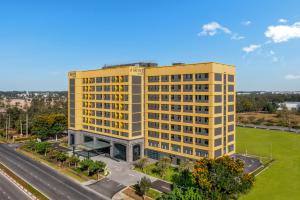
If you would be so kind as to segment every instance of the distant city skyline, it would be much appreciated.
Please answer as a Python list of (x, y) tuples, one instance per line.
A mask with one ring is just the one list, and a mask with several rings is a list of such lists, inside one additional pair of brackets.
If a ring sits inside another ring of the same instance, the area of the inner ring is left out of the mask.
[(67, 91), (67, 71), (99, 68), (106, 64), (115, 64), (142, 61), (156, 62), (160, 65), (169, 65), (174, 62), (193, 63), (199, 63), (212, 61), (235, 65), (237, 69), (237, 91), (300, 91), (300, 59), (298, 55), (300, 50), (300, 16), (299, 11), (300, 3), (294, 0), (284, 1), (238, 1), (234, 0), (224, 1), (162, 1), (120, 1), (114, 0), (105, 2), (92, 0), (86, 1), (67, 1), (25, 1), (0, 2), (0, 91), (20, 90), (27, 91)]

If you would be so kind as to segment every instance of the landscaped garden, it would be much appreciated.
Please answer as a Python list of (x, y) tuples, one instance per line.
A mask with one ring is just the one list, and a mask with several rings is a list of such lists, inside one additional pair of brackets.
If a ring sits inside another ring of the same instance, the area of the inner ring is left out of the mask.
[(107, 168), (105, 163), (101, 161), (94, 161), (90, 159), (86, 159), (80, 160), (78, 156), (73, 155), (69, 156), (67, 153), (54, 149), (50, 143), (46, 142), (42, 142), (30, 141), (23, 146), (19, 151), (24, 154), (34, 159), (44, 163), (53, 168), (81, 182), (87, 181), (91, 179), (99, 180), (103, 176), (107, 175)]
[(299, 199), (300, 195), (300, 135), (285, 132), (247, 128), (237, 128), (236, 141), (238, 153), (246, 153), (259, 156), (268, 157), (273, 157), (275, 160), (269, 168), (265, 170), (257, 176), (254, 186), (249, 193), (241, 198), (244, 200), (261, 199), (259, 200), (267, 199), (265, 200)]

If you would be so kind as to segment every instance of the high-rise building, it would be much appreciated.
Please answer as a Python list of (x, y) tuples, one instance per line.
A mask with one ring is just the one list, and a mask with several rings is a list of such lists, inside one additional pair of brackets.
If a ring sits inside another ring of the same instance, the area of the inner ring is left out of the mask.
[(235, 66), (211, 62), (209, 63), (189, 64), (177, 63), (170, 66), (159, 67), (153, 63), (136, 63), (113, 66), (106, 66), (101, 69), (85, 71), (69, 72), (69, 144), (84, 147), (88, 150), (106, 153), (113, 157), (130, 162), (134, 161), (145, 155), (154, 159), (159, 159), (164, 156), (171, 157), (174, 164), (179, 164), (182, 159), (199, 159), (204, 157), (215, 158), (225, 155), (232, 155), (235, 151)]

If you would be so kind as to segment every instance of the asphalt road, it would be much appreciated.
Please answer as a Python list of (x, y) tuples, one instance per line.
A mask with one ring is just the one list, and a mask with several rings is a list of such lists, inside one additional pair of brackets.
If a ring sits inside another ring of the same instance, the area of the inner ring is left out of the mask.
[(75, 200), (103, 200), (106, 199), (99, 196), (99, 195), (71, 180), (62, 175), (48, 167), (33, 160), (25, 156), (20, 154), (10, 147), (8, 145), (0, 144), (0, 161), (14, 172), (43, 193), (50, 199), (59, 200), (68, 200), (66, 199)]
[(0, 172), (0, 199), (3, 200), (29, 200), (31, 199), (14, 184), (8, 179), (3, 175)]

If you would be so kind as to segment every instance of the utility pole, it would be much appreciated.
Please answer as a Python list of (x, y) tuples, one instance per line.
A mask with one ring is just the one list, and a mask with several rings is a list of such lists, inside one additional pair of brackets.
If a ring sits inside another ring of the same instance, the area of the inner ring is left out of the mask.
[(20, 118), (20, 131), (21, 137), (23, 135), (22, 124), (22, 120)]
[(28, 137), (28, 113), (26, 113), (26, 137)]
[(6, 141), (8, 137), (8, 118), (6, 116), (5, 130), (6, 128)]

